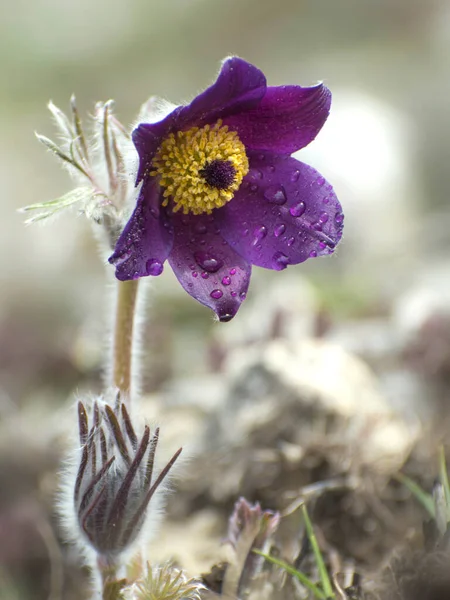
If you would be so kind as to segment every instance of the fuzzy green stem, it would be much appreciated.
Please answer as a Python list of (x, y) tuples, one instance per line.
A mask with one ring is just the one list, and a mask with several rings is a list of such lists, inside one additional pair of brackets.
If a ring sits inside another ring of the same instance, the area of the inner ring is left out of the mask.
[(124, 398), (129, 398), (131, 389), (132, 360), (133, 338), (133, 334), (137, 296), (138, 286), (138, 280), (118, 282), (117, 287), (117, 300), (114, 332), (113, 353), (113, 384), (120, 392)]

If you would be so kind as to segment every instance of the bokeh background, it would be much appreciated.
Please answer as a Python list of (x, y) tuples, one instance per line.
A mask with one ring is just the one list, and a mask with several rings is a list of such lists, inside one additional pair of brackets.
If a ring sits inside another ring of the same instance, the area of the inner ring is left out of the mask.
[[(148, 326), (144, 328), (144, 376), (150, 414), (166, 422), (174, 440), (205, 450), (208, 442), (197, 442), (207, 421), (225, 419), (219, 397), (233, 398), (226, 379), (234, 377), (239, 354), (228, 360), (235, 350), (248, 345), (262, 349), (275, 339), (303, 342), (320, 339), (356, 362), (342, 368), (339, 381), (361, 386), (341, 393), (356, 396), (352, 410), (358, 413), (358, 397), (373, 384), (385, 412), (393, 411), (408, 431), (399, 455), (404, 461), (419, 438), (447, 416), (450, 367), (450, 142), (450, 4), (443, 0), (161, 0), (18, 0), (1, 2), (0, 29), (0, 146), (1, 150), (0, 289), (0, 599), (48, 597), (50, 588), (49, 559), (74, 564), (66, 569), (63, 598), (70, 598), (71, 582), (78, 581), (77, 561), (58, 548), (58, 530), (49, 511), (62, 444), (57, 441), (75, 392), (100, 391), (103, 360), (107, 277), (89, 223), (74, 212), (41, 226), (25, 227), (18, 207), (60, 196), (71, 188), (68, 177), (32, 135), (35, 130), (52, 138), (54, 131), (46, 106), (49, 99), (65, 110), (74, 92), (83, 115), (92, 112), (96, 101), (114, 98), (119, 119), (131, 124), (143, 102), (153, 93), (181, 104), (213, 81), (222, 57), (237, 53), (263, 70), (270, 84), (310, 85), (323, 79), (333, 92), (332, 114), (318, 138), (297, 157), (315, 166), (334, 186), (346, 214), (345, 237), (337, 254), (277, 273), (255, 269), (249, 296), (234, 323), (219, 324), (178, 286), (169, 268), (152, 284)], [(208, 481), (197, 481), (186, 492), (190, 505), (180, 493), (171, 510), (193, 538), (206, 529), (219, 545), (225, 513), (239, 489), (207, 497)], [(184, 567), (203, 571), (216, 554), (203, 546), (195, 559), (189, 549)], [(312, 384), (319, 395), (337, 357), (319, 359), (321, 370)], [(183, 552), (173, 548), (180, 534), (175, 523), (169, 531), (165, 558), (173, 554), (183, 563)], [(370, 383), (355, 376), (346, 369), (370, 369)], [(246, 493), (260, 500), (258, 484)], [(239, 408), (232, 402), (234, 418), (239, 419)], [(277, 494), (262, 498), (276, 504)], [(215, 512), (214, 501), (222, 507), (224, 514)], [(185, 426), (175, 424), (180, 413)]]

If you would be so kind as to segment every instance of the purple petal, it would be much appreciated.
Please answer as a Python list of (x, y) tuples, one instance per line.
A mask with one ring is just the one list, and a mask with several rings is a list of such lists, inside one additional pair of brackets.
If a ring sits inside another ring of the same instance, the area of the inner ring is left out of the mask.
[(177, 125), (182, 128), (187, 128), (193, 126), (201, 126), (215, 121), (220, 118), (239, 113), (256, 107), (266, 93), (266, 79), (263, 73), (253, 65), (238, 57), (230, 57), (224, 61), (216, 82), (199, 95), (187, 106), (183, 107), (179, 115)]
[(189, 129), (194, 126), (200, 127), (231, 115), (256, 107), (263, 97), (266, 91), (266, 78), (260, 70), (238, 57), (231, 57), (225, 61), (215, 83), (200, 94), (188, 105), (178, 107), (162, 120), (156, 123), (148, 123), (140, 124), (134, 131), (132, 137), (140, 158), (140, 164), (137, 178), (137, 182), (141, 181), (149, 167), (154, 156), (163, 139), (172, 131)]
[(108, 261), (116, 267), (116, 277), (120, 280), (125, 281), (149, 275), (155, 276), (161, 274), (163, 265), (169, 254), (173, 243), (173, 231), (164, 208), (160, 206), (160, 188), (155, 178), (148, 178), (144, 183), (140, 192), (136, 207), (131, 217), (125, 227), (116, 245), (115, 250)]
[(176, 276), (183, 287), (192, 297), (215, 311), (220, 321), (228, 321), (234, 317), (246, 295), (249, 284), (251, 272), (251, 265), (233, 250), (221, 236), (211, 215), (184, 215), (177, 213), (173, 215), (174, 231), (174, 245), (169, 257), (169, 261)]
[(332, 188), (320, 174), (311, 167), (292, 158), (276, 156), (268, 153), (249, 153), (250, 171), (233, 199), (222, 208), (215, 211), (215, 219), (223, 236), (236, 251), (252, 264), (279, 271), (290, 264), (297, 264), (311, 257), (331, 254), (342, 236), (343, 218), (341, 207)]
[(132, 139), (139, 155), (139, 166), (136, 184), (138, 184), (144, 177), (146, 173), (150, 168), (152, 160), (163, 140), (175, 127), (176, 121), (182, 107), (178, 107), (161, 121), (154, 123), (142, 123), (132, 132)]
[(265, 96), (257, 107), (247, 112), (237, 115), (233, 115), (225, 119), (224, 123), (237, 132), (242, 142), (251, 149), (269, 150), (275, 153), (290, 154), (308, 145), (317, 135), (328, 117), (331, 103), (331, 92), (322, 83), (316, 86), (304, 88), (297, 86), (268, 87)]

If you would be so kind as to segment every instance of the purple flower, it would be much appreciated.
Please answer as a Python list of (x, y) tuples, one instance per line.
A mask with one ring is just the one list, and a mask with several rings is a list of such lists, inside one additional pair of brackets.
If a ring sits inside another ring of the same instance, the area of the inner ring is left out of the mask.
[(317, 136), (329, 113), (332, 93), (322, 84), (307, 88), (296, 86), (268, 87), (262, 72), (242, 59), (234, 57), (225, 60), (216, 82), (186, 106), (179, 106), (158, 122), (140, 124), (132, 134), (140, 161), (136, 184), (142, 183), (135, 210), (125, 227), (109, 260), (116, 268), (116, 278), (126, 280), (160, 274), (167, 258), (183, 288), (198, 301), (214, 310), (221, 321), (228, 321), (235, 315), (248, 290), (252, 265), (279, 270), (313, 257), (332, 253), (342, 235), (343, 213), (332, 188), (317, 171), (289, 155), (307, 145)]

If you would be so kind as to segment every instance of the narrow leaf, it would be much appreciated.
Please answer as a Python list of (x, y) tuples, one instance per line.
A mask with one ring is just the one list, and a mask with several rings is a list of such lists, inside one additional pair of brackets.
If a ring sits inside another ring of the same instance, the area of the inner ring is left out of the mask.
[(308, 537), (313, 551), (324, 591), (326, 598), (335, 598), (335, 596), (328, 573), (314, 531), (305, 504), (302, 507), (302, 512)]
[(427, 511), (432, 518), (435, 518), (435, 508), (433, 499), (431, 494), (429, 494), (422, 489), (416, 482), (407, 476), (401, 473), (396, 474), (396, 479), (408, 488), (413, 495), (423, 506)]
[(294, 577), (303, 585), (307, 588), (320, 600), (327, 600), (327, 598), (323, 591), (315, 584), (312, 581), (309, 577), (300, 571), (299, 571), (286, 562), (271, 556), (262, 552), (258, 550), (254, 549), (253, 552), (261, 556), (269, 562), (278, 566)]

